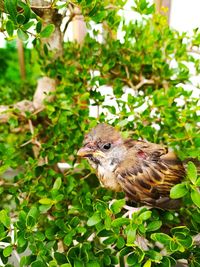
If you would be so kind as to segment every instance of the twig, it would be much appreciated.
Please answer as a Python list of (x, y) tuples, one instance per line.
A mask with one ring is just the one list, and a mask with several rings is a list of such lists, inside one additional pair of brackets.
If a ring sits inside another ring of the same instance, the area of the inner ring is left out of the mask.
[(135, 87), (135, 90), (139, 90), (143, 85), (148, 84), (152, 84), (156, 83), (152, 80), (145, 79), (141, 80)]
[(192, 53), (194, 53), (200, 55), (200, 50), (195, 50), (191, 48), (187, 50), (187, 52)]
[(73, 13), (72, 13), (69, 18), (65, 25), (63, 32), (63, 36), (64, 36), (67, 29), (69, 25), (69, 24), (77, 14)]

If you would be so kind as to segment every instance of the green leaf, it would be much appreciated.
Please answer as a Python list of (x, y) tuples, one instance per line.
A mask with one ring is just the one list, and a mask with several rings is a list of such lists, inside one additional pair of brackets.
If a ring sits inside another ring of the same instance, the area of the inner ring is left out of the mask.
[(200, 208), (200, 194), (199, 189), (195, 188), (197, 189), (192, 189), (191, 196), (191, 198), (193, 202), (196, 206)]
[(155, 231), (159, 229), (162, 225), (162, 221), (158, 220), (159, 221), (153, 221), (148, 224), (146, 229), (147, 229), (148, 232), (153, 231)]
[(88, 264), (87, 262), (85, 266), (88, 267), (101, 267), (100, 263), (99, 263), (96, 261), (89, 261)]
[(183, 183), (179, 184), (178, 184), (171, 188), (170, 195), (171, 198), (174, 199), (180, 198), (186, 195), (188, 191), (188, 189), (187, 189), (185, 184)]
[(166, 234), (162, 233), (155, 233), (151, 235), (151, 239), (155, 241), (157, 241), (163, 244), (168, 245), (169, 245), (170, 241), (172, 240), (170, 236)]
[(130, 227), (127, 232), (127, 244), (128, 246), (133, 245), (136, 238), (136, 232), (137, 226), (133, 227)]
[(142, 220), (143, 221), (148, 220), (151, 216), (152, 212), (150, 211), (144, 211), (143, 213), (139, 215), (138, 219)]
[(47, 198), (43, 198), (39, 200), (39, 203), (45, 205), (49, 205), (52, 204), (50, 205), (54, 204), (54, 201), (51, 199)]
[(160, 262), (162, 259), (162, 255), (158, 252), (154, 250), (150, 249), (151, 250), (146, 251), (146, 255), (152, 260), (156, 262)]
[(34, 261), (31, 265), (31, 267), (47, 267), (47, 265), (43, 262), (39, 260)]
[(18, 1), (18, 6), (19, 6), (23, 9), (23, 13), (22, 13), (25, 19), (23, 23), (28, 23), (29, 20), (31, 15), (31, 10), (29, 5), (21, 1)]
[(50, 24), (46, 26), (40, 33), (40, 37), (45, 38), (47, 38), (54, 32), (55, 28), (54, 24)]
[(10, 228), (11, 220), (6, 211), (5, 210), (1, 210), (0, 213), (0, 221), (6, 228)]
[(14, 29), (14, 25), (12, 21), (10, 20), (9, 19), (6, 23), (6, 30), (8, 34), (8, 35), (12, 37), (13, 35)]
[(143, 266), (144, 267), (151, 267), (151, 260), (149, 260), (151, 259), (147, 260)]
[(133, 266), (135, 266), (136, 263), (138, 263), (138, 258), (137, 254), (133, 253), (130, 253), (127, 258), (127, 264)]
[(190, 180), (194, 185), (197, 179), (197, 170), (195, 164), (193, 162), (189, 162), (187, 168), (187, 175)]
[(114, 227), (118, 227), (129, 224), (130, 223), (130, 219), (126, 218), (121, 218), (123, 217), (119, 218), (118, 218), (112, 221), (111, 225)]
[(13, 249), (11, 245), (9, 246), (7, 246), (3, 251), (4, 258), (5, 257), (9, 257), (11, 254)]
[(117, 200), (111, 205), (111, 209), (114, 214), (116, 214), (120, 212), (122, 208), (125, 204), (125, 199), (119, 199), (121, 200)]
[(27, 30), (34, 25), (34, 22), (32, 21), (31, 21), (27, 22), (27, 23), (23, 25), (23, 30), (26, 31)]
[(16, 16), (17, 18), (17, 0), (6, 0), (4, 1), (5, 5), (5, 8), (8, 13), (9, 13), (10, 17), (11, 20), (15, 23), (17, 23)]
[(42, 27), (42, 23), (43, 22), (39, 21), (38, 22), (36, 25), (36, 32), (39, 33), (41, 32)]
[(55, 252), (54, 255), (55, 258), (59, 265), (62, 264), (66, 263), (67, 260), (65, 255), (64, 254), (59, 252)]
[(17, 16), (17, 20), (18, 24), (23, 24), (25, 22), (25, 18), (23, 14), (18, 14)]
[(23, 41), (27, 41), (29, 37), (27, 33), (20, 29), (18, 29), (17, 32), (18, 38), (22, 40)]
[(123, 237), (121, 236), (119, 236), (116, 243), (117, 248), (120, 249), (124, 247), (125, 245), (125, 241)]
[(98, 213), (94, 213), (96, 214), (92, 214), (94, 215), (88, 219), (87, 224), (88, 226), (92, 226), (98, 224), (101, 220), (101, 218), (99, 214)]
[(61, 186), (62, 182), (62, 180), (59, 176), (55, 181), (53, 187), (53, 189), (55, 189), (59, 190)]

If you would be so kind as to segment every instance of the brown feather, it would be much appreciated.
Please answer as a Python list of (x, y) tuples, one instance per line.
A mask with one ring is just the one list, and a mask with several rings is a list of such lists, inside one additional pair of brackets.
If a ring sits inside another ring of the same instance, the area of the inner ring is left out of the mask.
[[(185, 175), (185, 170), (181, 162), (173, 152), (167, 152), (167, 149), (159, 145), (150, 143), (143, 141), (135, 141), (133, 147), (131, 147), (127, 144), (128, 149), (126, 158), (119, 164), (115, 172), (122, 188), (130, 199), (137, 202), (141, 202), (156, 206), (164, 207), (168, 206), (167, 201), (161, 201), (162, 197), (169, 200), (169, 195), (171, 187), (181, 181)], [(140, 157), (141, 151), (143, 152), (145, 156)]]
[[(145, 203), (157, 207), (167, 209), (178, 207), (179, 201), (170, 199), (170, 190), (175, 184), (180, 183), (185, 176), (185, 169), (181, 161), (177, 157), (174, 152), (168, 152), (167, 148), (161, 145), (152, 143), (142, 140), (135, 140), (129, 139), (123, 140), (119, 132), (115, 130), (112, 126), (105, 124), (99, 124), (94, 128), (85, 136), (83, 148), (79, 150), (78, 154), (83, 157), (86, 157), (92, 166), (96, 169), (98, 177), (102, 185), (109, 189), (116, 191), (124, 191), (128, 198), (136, 202)], [(106, 148), (105, 144), (109, 144), (109, 148)]]

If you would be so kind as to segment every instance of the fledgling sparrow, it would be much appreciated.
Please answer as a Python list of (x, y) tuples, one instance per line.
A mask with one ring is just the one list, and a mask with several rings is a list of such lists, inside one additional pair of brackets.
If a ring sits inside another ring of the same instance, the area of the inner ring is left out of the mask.
[(185, 168), (174, 152), (168, 152), (167, 148), (160, 145), (141, 140), (123, 139), (119, 132), (112, 126), (105, 124), (99, 124), (87, 134), (84, 139), (83, 146), (78, 152), (78, 156), (87, 158), (92, 167), (96, 169), (97, 175), (101, 184), (107, 188), (116, 191), (124, 191), (127, 197), (131, 200), (137, 203), (143, 203), (164, 209), (173, 209), (179, 206), (178, 205), (179, 201), (170, 199), (169, 194), (171, 189), (175, 184), (180, 183), (185, 176)]

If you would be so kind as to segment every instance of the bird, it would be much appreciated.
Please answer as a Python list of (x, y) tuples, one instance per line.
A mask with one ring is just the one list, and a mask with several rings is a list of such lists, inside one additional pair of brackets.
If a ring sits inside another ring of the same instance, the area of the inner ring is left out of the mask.
[(96, 170), (96, 173), (101, 185), (106, 188), (118, 192), (124, 192), (128, 200), (138, 204), (145, 204), (151, 207), (154, 207), (167, 210), (180, 208), (180, 200), (170, 198), (170, 191), (173, 186), (182, 182), (186, 174), (185, 168), (183, 163), (173, 151), (169, 151), (167, 147), (159, 144), (149, 142), (145, 140), (135, 140), (131, 138), (124, 139), (119, 131), (109, 124), (99, 123), (96, 127), (92, 128), (84, 137), (83, 146), (78, 150), (77, 155), (80, 157), (86, 158), (91, 166)]

